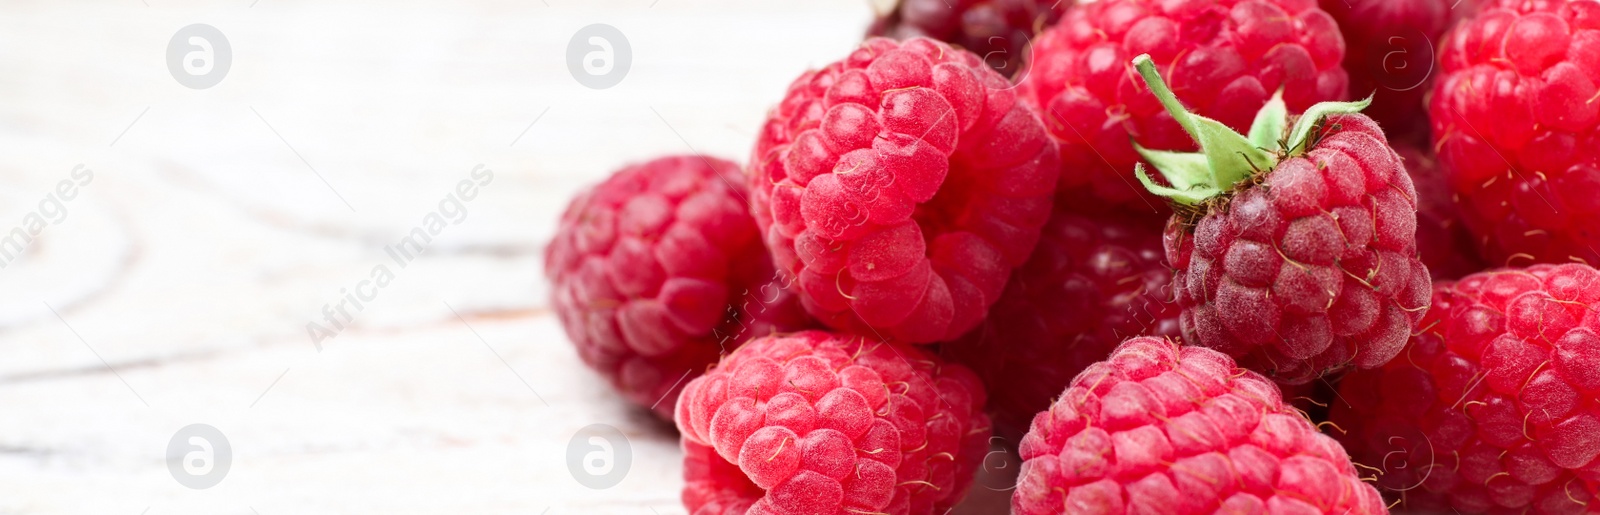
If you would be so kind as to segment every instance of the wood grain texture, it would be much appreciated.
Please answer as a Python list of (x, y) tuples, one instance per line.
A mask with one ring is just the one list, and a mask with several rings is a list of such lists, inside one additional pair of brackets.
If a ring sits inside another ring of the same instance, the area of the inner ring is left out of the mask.
[[(0, 231), (13, 230), (80, 163), (94, 177), (0, 278), (0, 513), (227, 513), (268, 515), (294, 513), (679, 513), (680, 457), (675, 437), (641, 411), (628, 408), (579, 363), (547, 308), (540, 256), (566, 198), (626, 163), (662, 154), (700, 151), (743, 161), (764, 112), (800, 71), (847, 54), (872, 14), (861, 0), (803, 2), (713, 0), (384, 2), (106, 0), (93, 2), (8, 2), (0, 24), (0, 186)], [(479, 163), (495, 172), (460, 224), (452, 224), (356, 314), (354, 322), (317, 351), (305, 327), (388, 258), (382, 249), (404, 237)], [(589, 90), (572, 79), (564, 63), (567, 40), (588, 23), (610, 23), (628, 36), (635, 53), (629, 75), (613, 89)], [(173, 480), (163, 459), (167, 442), (179, 428), (198, 421), (218, 427), (230, 441), (234, 461), (228, 476), (215, 488), (191, 491)], [(215, 25), (232, 43), (232, 68), (217, 87), (196, 91), (177, 84), (163, 62), (169, 38), (190, 22)], [(632, 442), (633, 463), (623, 483), (605, 491), (581, 487), (566, 468), (566, 448), (576, 431), (592, 422), (617, 426)]]

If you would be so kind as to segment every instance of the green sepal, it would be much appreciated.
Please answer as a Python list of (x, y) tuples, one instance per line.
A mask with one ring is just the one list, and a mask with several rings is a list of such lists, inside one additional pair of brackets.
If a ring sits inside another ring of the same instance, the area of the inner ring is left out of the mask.
[(1176, 152), (1147, 149), (1134, 141), (1133, 148), (1162, 175), (1176, 189), (1185, 190), (1195, 186), (1208, 184), (1211, 180), (1210, 160), (1204, 154), (1193, 152)]
[(1284, 90), (1281, 86), (1272, 97), (1257, 114), (1252, 124), (1248, 138), (1255, 146), (1268, 152), (1277, 152), (1283, 137), (1288, 118), (1287, 106), (1282, 97)]
[(1147, 174), (1142, 164), (1136, 167), (1135, 174), (1150, 192), (1182, 204), (1198, 204), (1225, 193), (1255, 174), (1272, 170), (1282, 158), (1302, 155), (1313, 142), (1309, 141), (1319, 124), (1330, 115), (1359, 113), (1370, 105), (1372, 97), (1356, 102), (1324, 102), (1312, 106), (1288, 130), (1288, 137), (1281, 140), (1288, 125), (1288, 111), (1281, 87), (1256, 115), (1247, 137), (1215, 120), (1191, 113), (1182, 105), (1157, 71), (1149, 55), (1141, 55), (1133, 59), (1133, 64), (1152, 93), (1172, 117), (1199, 145), (1200, 153), (1184, 153), (1149, 150), (1134, 144), (1136, 150), (1159, 171), (1171, 186), (1158, 185)]
[(1260, 148), (1244, 136), (1218, 121), (1190, 113), (1180, 102), (1156, 70), (1153, 62), (1147, 54), (1134, 58), (1133, 63), (1151, 91), (1177, 123), (1184, 128), (1198, 144), (1208, 169), (1203, 182), (1199, 181), (1199, 174), (1193, 172), (1194, 158), (1171, 159), (1165, 164), (1176, 167), (1170, 169), (1155, 161), (1158, 171), (1178, 188), (1155, 188), (1147, 178), (1141, 178), (1151, 192), (1184, 204), (1194, 204), (1220, 194), (1258, 171), (1271, 170), (1277, 163), (1276, 155)]
[(1142, 163), (1138, 163), (1135, 169), (1136, 176), (1147, 189), (1154, 194), (1184, 204), (1195, 205), (1222, 194), (1222, 190), (1206, 185), (1193, 185), (1183, 189), (1172, 188), (1155, 183), (1147, 174)]
[(1271, 170), (1278, 162), (1274, 155), (1260, 149), (1242, 135), (1220, 122), (1197, 115), (1192, 115), (1199, 133), (1198, 141), (1210, 164), (1212, 179), (1209, 184), (1220, 189), (1229, 189), (1233, 185), (1248, 178), (1257, 171)]
[(1306, 111), (1295, 124), (1287, 141), (1290, 156), (1301, 155), (1307, 151), (1306, 146), (1314, 128), (1327, 116), (1338, 114), (1353, 114), (1361, 112), (1371, 104), (1372, 98), (1370, 94), (1366, 99), (1354, 102), (1324, 102), (1316, 104)]

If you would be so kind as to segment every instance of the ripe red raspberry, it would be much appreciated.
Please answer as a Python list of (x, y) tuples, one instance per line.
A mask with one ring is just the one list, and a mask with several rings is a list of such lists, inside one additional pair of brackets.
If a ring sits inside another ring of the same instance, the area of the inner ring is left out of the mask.
[(1452, 31), (1442, 47), (1441, 70), (1430, 105), (1434, 141), (1456, 192), (1460, 195), (1467, 226), (1479, 237), (1490, 263), (1505, 263), (1514, 258), (1531, 258), (1537, 262), (1584, 262), (1600, 266), (1600, 151), (1600, 51), (1600, 2), (1589, 0), (1555, 1), (1499, 0)]
[(750, 337), (805, 327), (808, 323), (796, 300), (773, 281), (775, 273), (744, 204), (743, 178), (736, 164), (709, 157), (680, 156), (662, 158), (625, 168), (572, 200), (563, 215), (555, 238), (546, 249), (545, 274), (553, 282), (552, 305), (581, 359), (608, 379), (629, 400), (670, 419), (679, 387), (688, 376), (700, 373), (723, 353)]
[(1436, 158), (1432, 154), (1406, 144), (1394, 146), (1417, 190), (1418, 223), (1416, 234), (1421, 261), (1425, 264), (1434, 279), (1454, 279), (1490, 268), (1479, 255), (1471, 234), (1466, 228), (1452, 190)]
[(1054, 24), (1062, 11), (1072, 4), (1067, 0), (890, 0), (891, 9), (878, 18), (868, 30), (868, 36), (883, 36), (899, 39), (926, 37), (947, 42), (975, 53), (987, 64), (1005, 76), (1015, 75), (1022, 65), (1027, 46), (1039, 28)]
[(1145, 157), (1159, 168), (1172, 187), (1153, 184), (1141, 168), (1135, 172), (1150, 190), (1175, 202), (1178, 212), (1169, 222), (1165, 244), (1169, 262), (1177, 269), (1174, 283), (1185, 341), (1229, 353), (1244, 366), (1287, 384), (1301, 384), (1352, 365), (1362, 368), (1378, 367), (1398, 353), (1428, 303), (1430, 276), (1417, 257), (1417, 200), (1412, 182), (1375, 122), (1359, 113), (1365, 102), (1316, 104), (1290, 128), (1282, 101), (1275, 98), (1259, 114), (1248, 139), (1216, 121), (1187, 113), (1156, 72), (1150, 59), (1139, 57), (1136, 65), (1166, 106), (1202, 144), (1200, 154), (1145, 151)]
[(1283, 401), (1276, 385), (1259, 375), (1239, 368), (1224, 354), (1155, 337), (1139, 337), (1120, 345), (1106, 361), (1094, 364), (1076, 379), (1049, 410), (1038, 414), (1020, 448), (1023, 464), (1011, 507), (1016, 515), (1158, 513), (1179, 515), (1219, 513), (1372, 514), (1387, 512), (1377, 491), (1359, 478), (1344, 449)]
[(978, 463), (988, 451), (990, 424), (982, 409), (985, 398), (980, 382), (970, 371), (916, 348), (817, 331), (757, 338), (725, 357), (719, 366), (686, 386), (676, 416), (686, 454), (684, 504), (693, 514), (862, 514), (923, 515), (942, 514), (962, 498), (972, 481)]
[(1317, 102), (1343, 100), (1347, 92), (1347, 74), (1340, 65), (1346, 49), (1334, 21), (1311, 0), (1104, 0), (1073, 7), (1057, 25), (1036, 37), (1029, 58), (1034, 60), (1019, 86), (1023, 97), (1039, 107), (1055, 140), (1060, 143), (1063, 172), (1060, 187), (1078, 205), (1117, 205), (1149, 212), (1166, 213), (1160, 201), (1148, 195), (1129, 174), (1140, 159), (1129, 140), (1152, 150), (1190, 151), (1195, 147), (1127, 63), (1138, 54), (1150, 54), (1159, 68), (1173, 77), (1175, 90), (1196, 113), (1216, 119), (1239, 131), (1247, 128), (1253, 116), (1281, 86), (1292, 112), (1300, 112)]
[(805, 309), (829, 326), (882, 339), (921, 343), (952, 339), (976, 326), (1000, 294), (1010, 270), (1026, 261), (1050, 212), (1058, 169), (1055, 151), (1033, 111), (1019, 102), (1005, 80), (972, 54), (929, 39), (915, 38), (902, 43), (873, 37), (845, 59), (804, 75), (792, 84), (783, 102), (770, 113), (752, 157), (752, 209), (779, 268), (795, 274)]
[(1432, 307), (1404, 353), (1382, 368), (1346, 375), (1332, 410), (1332, 420), (1346, 432), (1341, 438), (1356, 460), (1377, 473), (1378, 485), (1403, 501), (1404, 508), (1420, 512), (1565, 514), (1596, 513), (1600, 508), (1600, 271), (1578, 263), (1483, 272), (1435, 288)]
[(1058, 208), (1046, 226), (1039, 245), (1028, 262), (1013, 273), (1005, 291), (982, 326), (959, 339), (944, 345), (942, 353), (972, 368), (984, 382), (997, 426), (1014, 436), (1025, 432), (1034, 415), (1046, 409), (1074, 377), (1091, 363), (1103, 360), (1124, 339), (1138, 335), (1178, 336), (1178, 310), (1171, 300), (1171, 270), (1165, 265), (1160, 220), (1130, 217), (1093, 218)]
[(1429, 130), (1425, 94), (1430, 91), (1435, 70), (1435, 47), (1439, 44), (1455, 13), (1465, 11), (1458, 0), (1320, 0), (1320, 4), (1336, 21), (1347, 45), (1344, 66), (1350, 77), (1350, 90), (1354, 96), (1372, 95), (1372, 106), (1363, 112), (1380, 124), (1391, 141), (1403, 141), (1419, 145), (1426, 145)]

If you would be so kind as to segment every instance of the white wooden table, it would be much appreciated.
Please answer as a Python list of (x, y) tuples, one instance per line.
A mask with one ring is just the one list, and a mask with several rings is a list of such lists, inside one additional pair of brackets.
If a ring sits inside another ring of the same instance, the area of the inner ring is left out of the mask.
[[(0, 513), (168, 514), (173, 513), (679, 513), (680, 458), (674, 437), (641, 411), (628, 408), (578, 361), (548, 309), (540, 255), (567, 197), (625, 163), (692, 150), (743, 160), (765, 111), (800, 71), (846, 55), (872, 14), (862, 0), (795, 2), (772, 0), (478, 0), (466, 2), (322, 2), (302, 0), (107, 0), (90, 2), (17, 1), (0, 8), (0, 229), (27, 228), (30, 212), (46, 222), (23, 254), (0, 269)], [(633, 46), (633, 65), (620, 85), (597, 91), (578, 84), (564, 62), (568, 39), (590, 22), (616, 26)], [(630, 439), (633, 465), (617, 487), (595, 491), (579, 485), (565, 463), (568, 443), (579, 429), (595, 422), (615, 426)], [(231, 68), (215, 87), (193, 90), (177, 82), (165, 63), (169, 38), (192, 22), (215, 26), (231, 45)], [(208, 423), (226, 435), (233, 463), (220, 483), (206, 490), (186, 488), (167, 470), (167, 444), (180, 427)], [(383, 251), (418, 225), (479, 164), (494, 171), (459, 224), (446, 224), (422, 256), (401, 269)], [(395, 272), (336, 337), (314, 345), (306, 329), (383, 263)], [(94, 173), (62, 210), (40, 204), (78, 164)]]

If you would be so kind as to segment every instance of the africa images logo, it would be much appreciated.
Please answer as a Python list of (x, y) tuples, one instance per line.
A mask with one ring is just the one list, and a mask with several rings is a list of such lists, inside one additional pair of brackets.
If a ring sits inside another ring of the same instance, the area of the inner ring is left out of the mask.
[(220, 83), (230, 70), (232, 58), (231, 47), (226, 37), (215, 27), (204, 24), (191, 24), (180, 29), (174, 34), (167, 47), (166, 59), (170, 74), (181, 84), (192, 89), (207, 89)]
[(581, 84), (591, 89), (607, 89), (621, 82), (631, 67), (631, 47), (625, 36), (617, 28), (604, 24), (592, 24), (581, 29), (573, 35), (567, 47), (566, 58), (570, 73)]
[(231, 447), (226, 437), (215, 427), (205, 424), (196, 423), (184, 427), (175, 433), (169, 442), (166, 452), (166, 460), (170, 474), (181, 484), (192, 489), (206, 489), (215, 486), (223, 480), (231, 467), (232, 459)]
[(585, 487), (598, 490), (608, 489), (617, 485), (625, 478), (631, 466), (631, 446), (629, 440), (621, 431), (610, 425), (597, 423), (584, 427), (574, 434), (568, 445), (566, 456), (569, 472), (575, 480)]

